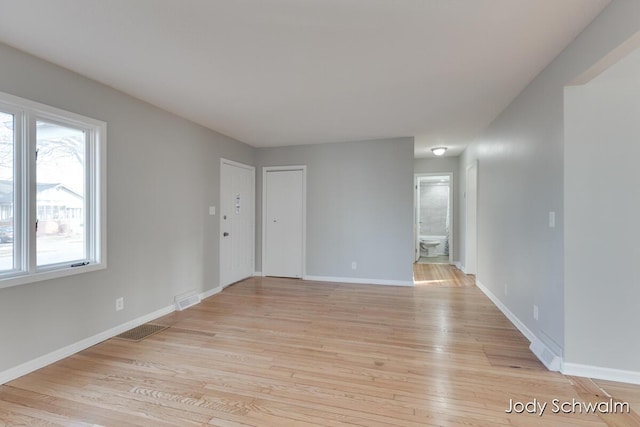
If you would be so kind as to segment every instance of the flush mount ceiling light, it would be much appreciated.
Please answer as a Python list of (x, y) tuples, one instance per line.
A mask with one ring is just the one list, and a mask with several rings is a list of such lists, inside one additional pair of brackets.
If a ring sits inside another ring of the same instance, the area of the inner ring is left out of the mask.
[(431, 149), (434, 155), (439, 156), (443, 155), (446, 152), (447, 148), (448, 147), (436, 147)]

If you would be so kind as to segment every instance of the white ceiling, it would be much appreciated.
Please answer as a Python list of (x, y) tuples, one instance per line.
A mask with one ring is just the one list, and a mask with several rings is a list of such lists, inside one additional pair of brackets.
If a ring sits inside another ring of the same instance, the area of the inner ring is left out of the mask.
[(526, 85), (611, 1), (601, 0), (175, 0), (0, 0), (0, 41), (118, 89), (157, 106), (256, 147), (347, 141), (406, 136), (416, 136), (416, 157), (432, 156), (428, 149), (439, 144), (450, 147), (447, 155), (458, 155), (469, 140), (491, 122)]

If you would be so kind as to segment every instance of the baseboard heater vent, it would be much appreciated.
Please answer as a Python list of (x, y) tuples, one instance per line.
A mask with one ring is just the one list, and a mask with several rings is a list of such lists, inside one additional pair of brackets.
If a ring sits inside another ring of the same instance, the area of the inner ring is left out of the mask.
[(199, 295), (195, 294), (196, 295), (192, 295), (184, 297), (176, 297), (175, 302), (177, 311), (181, 311), (185, 309), (195, 305), (201, 302), (201, 299)]
[(157, 325), (153, 324), (144, 324), (116, 336), (115, 338), (130, 341), (138, 342), (142, 340), (160, 332), (168, 328), (168, 326)]
[(560, 357), (556, 355), (541, 341), (537, 339), (535, 339), (531, 342), (530, 349), (547, 368), (551, 371), (560, 371), (561, 365), (561, 361)]

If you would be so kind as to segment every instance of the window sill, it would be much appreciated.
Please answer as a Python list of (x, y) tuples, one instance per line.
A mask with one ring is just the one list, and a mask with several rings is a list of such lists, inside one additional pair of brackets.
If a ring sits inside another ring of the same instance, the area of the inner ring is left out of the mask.
[(85, 266), (57, 268), (54, 270), (42, 271), (30, 274), (26, 273), (7, 277), (0, 279), (0, 289), (31, 283), (54, 279), (106, 269), (106, 262), (90, 264)]

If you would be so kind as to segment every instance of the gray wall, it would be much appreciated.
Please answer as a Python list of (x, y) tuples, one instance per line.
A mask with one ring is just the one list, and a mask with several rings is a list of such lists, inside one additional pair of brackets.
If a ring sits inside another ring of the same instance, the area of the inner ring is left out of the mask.
[[(0, 290), (0, 371), (4, 370), (172, 304), (174, 295), (193, 289), (201, 292), (218, 286), (218, 216), (209, 216), (207, 206), (219, 204), (219, 162), (220, 156), (253, 165), (255, 149), (170, 114), (88, 79), (0, 44), (0, 91), (40, 102), (108, 122), (108, 149), (107, 180), (108, 215), (107, 219), (108, 265), (107, 270), (14, 287)], [(121, 296), (125, 297), (125, 310), (115, 313), (114, 299)]]
[(460, 244), (461, 230), (460, 226), (464, 220), (463, 214), (460, 210), (461, 203), (460, 196), (460, 180), (459, 165), (460, 161), (458, 156), (454, 157), (426, 158), (414, 159), (414, 173), (453, 173), (453, 179), (452, 183), (453, 187), (453, 194), (451, 202), (453, 211), (452, 214), (452, 234), (453, 261), (458, 262), (461, 258), (461, 248)]
[(638, 238), (640, 234), (640, 200), (638, 188), (640, 177), (638, 162), (640, 155), (640, 48), (586, 85), (567, 88), (565, 98), (565, 256), (566, 362), (627, 370), (640, 371), (640, 343), (638, 339), (640, 288), (640, 274), (634, 267), (640, 257)]
[[(563, 172), (564, 164), (563, 87), (640, 29), (640, 2), (633, 0), (615, 0), (576, 39), (537, 77), (460, 157), (460, 188), (464, 189), (465, 168), (473, 161), (479, 160), (478, 199), (478, 256), (477, 279), (495, 295), (540, 339), (553, 350), (562, 355), (565, 341), (564, 318), (564, 209)], [(548, 211), (556, 211), (556, 228), (548, 228)], [(536, 303), (539, 307), (539, 321), (533, 320), (532, 307)], [(464, 245), (464, 223), (460, 244)], [(594, 310), (593, 315), (598, 317), (598, 310)], [(465, 205), (461, 205), (462, 217)], [(464, 252), (461, 258), (464, 265)]]
[[(413, 137), (397, 139), (256, 149), (257, 178), (256, 269), (261, 271), (261, 236), (262, 166), (307, 165), (307, 241), (306, 274), (316, 276), (407, 281), (412, 281), (413, 233)], [(357, 270), (351, 270), (351, 261), (357, 261)]]

